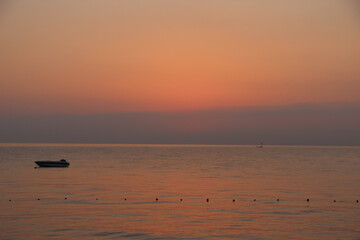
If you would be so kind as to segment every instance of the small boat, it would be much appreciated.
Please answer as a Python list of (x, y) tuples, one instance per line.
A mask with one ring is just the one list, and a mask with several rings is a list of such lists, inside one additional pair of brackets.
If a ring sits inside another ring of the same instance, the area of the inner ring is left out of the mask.
[(36, 164), (40, 167), (67, 167), (71, 164), (64, 159), (59, 160), (61, 161), (35, 161)]
[(261, 144), (255, 147), (259, 148), (263, 148), (263, 143), (261, 141)]

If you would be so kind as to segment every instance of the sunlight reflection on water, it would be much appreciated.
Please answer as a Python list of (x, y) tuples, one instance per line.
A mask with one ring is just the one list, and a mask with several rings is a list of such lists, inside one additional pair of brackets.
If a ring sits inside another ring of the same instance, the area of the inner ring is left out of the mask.
[[(76, 238), (111, 239), (335, 239), (360, 239), (360, 204), (355, 201), (360, 198), (360, 148), (298, 147), (266, 147), (259, 149), (252, 146), (232, 146), (106, 145), (31, 145), (1, 144), (0, 149), (0, 202), (0, 239), (27, 239), (31, 236), (37, 239), (72, 239)], [(66, 158), (72, 164), (68, 169), (33, 169), (35, 160), (56, 160)]]

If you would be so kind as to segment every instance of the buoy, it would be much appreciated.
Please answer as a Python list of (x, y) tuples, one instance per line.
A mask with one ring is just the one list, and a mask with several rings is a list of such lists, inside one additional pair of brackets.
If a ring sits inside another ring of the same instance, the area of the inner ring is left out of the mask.
[(209, 198), (208, 199), (207, 197), (206, 202), (209, 202)]
[(63, 198), (66, 200), (67, 200), (67, 197)]
[(255, 202), (256, 202), (256, 199), (252, 200)]
[(359, 203), (359, 200), (356, 200), (357, 203)]
[(98, 200), (98, 198), (95, 199)]
[(156, 201), (158, 201), (158, 198), (156, 198)]
[(127, 199), (128, 198), (124, 198), (125, 202)]
[(311, 200), (309, 198), (305, 201), (309, 202)]
[(235, 202), (235, 199), (233, 199), (233, 202)]
[(281, 201), (279, 200), (281, 199), (277, 199), (277, 202)]
[(9, 203), (10, 202), (13, 200), (9, 199)]
[(336, 202), (336, 200), (333, 200), (333, 202)]
[(183, 201), (182, 197), (180, 200), (181, 201)]
[(37, 198), (37, 200), (40, 200), (40, 198)]

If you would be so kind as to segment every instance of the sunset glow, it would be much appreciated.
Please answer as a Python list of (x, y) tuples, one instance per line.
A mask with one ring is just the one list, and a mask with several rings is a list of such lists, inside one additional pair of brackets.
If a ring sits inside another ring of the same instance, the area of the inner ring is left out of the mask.
[(237, 106), (289, 105), (298, 103), (335, 102), (359, 102), (360, 72), (358, 65), (360, 58), (360, 26), (355, 1), (172, 1), (37, 1), (33, 2), (25, 1), (6, 2), (1, 5), (0, 38), (1, 113), (100, 113), (124, 111), (158, 111), (202, 109)]
[(291, 239), (295, 240), (324, 239), (360, 240), (360, 33), (360, 0), (0, 0), (0, 239), (97, 239), (178, 240)]

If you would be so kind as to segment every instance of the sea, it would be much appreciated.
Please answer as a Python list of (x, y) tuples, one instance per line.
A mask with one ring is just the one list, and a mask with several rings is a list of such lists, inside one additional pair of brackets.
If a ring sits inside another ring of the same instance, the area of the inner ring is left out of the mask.
[[(360, 151), (360, 147), (293, 146), (265, 146), (261, 149), (254, 146), (163, 145), (60, 144), (0, 144), (0, 240), (19, 239), (139, 239), (144, 240), (167, 239), (267, 239), (360, 239)], [(34, 161), (66, 159), (71, 165), (67, 168), (36, 168)]]

